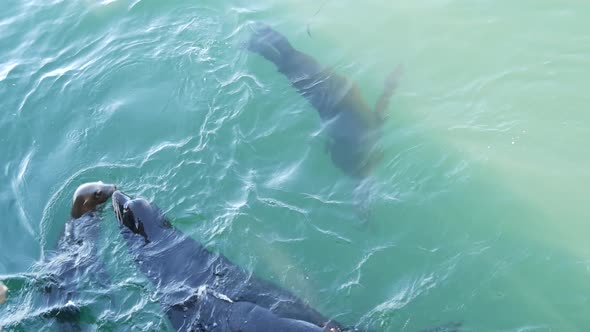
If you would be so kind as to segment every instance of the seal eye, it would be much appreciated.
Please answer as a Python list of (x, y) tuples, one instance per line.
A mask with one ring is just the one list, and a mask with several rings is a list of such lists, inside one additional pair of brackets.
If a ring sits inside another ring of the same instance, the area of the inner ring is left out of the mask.
[(102, 193), (103, 192), (99, 189), (100, 190), (96, 190), (94, 194), (94, 196), (98, 198)]

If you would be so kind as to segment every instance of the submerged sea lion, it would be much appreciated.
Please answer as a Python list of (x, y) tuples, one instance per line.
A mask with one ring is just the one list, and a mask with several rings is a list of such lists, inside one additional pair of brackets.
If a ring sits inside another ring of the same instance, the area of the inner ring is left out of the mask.
[(338, 74), (323, 66), (313, 57), (295, 49), (284, 36), (267, 25), (260, 23), (254, 26), (254, 32), (248, 44), (249, 50), (258, 54), (275, 64), (279, 72), (286, 76), (294, 87), (319, 113), (322, 123), (325, 124), (328, 138), (327, 149), (334, 164), (345, 173), (356, 178), (365, 178), (371, 170), (382, 158), (382, 152), (376, 147), (381, 134), (381, 129), (387, 117), (385, 112), (396, 87), (399, 69), (391, 73), (385, 83), (384, 89), (373, 111), (365, 102), (357, 85), (344, 76)]
[(277, 331), (287, 332), (291, 331), (330, 332), (348, 331), (338, 323), (330, 320), (289, 292), (271, 283), (255, 277), (249, 272), (234, 264), (222, 255), (210, 252), (202, 245), (172, 226), (158, 207), (142, 198), (133, 199), (117, 190), (113, 195), (112, 203), (122, 235), (139, 268), (151, 281), (155, 287), (163, 309), (176, 331), (240, 331), (244, 332)]

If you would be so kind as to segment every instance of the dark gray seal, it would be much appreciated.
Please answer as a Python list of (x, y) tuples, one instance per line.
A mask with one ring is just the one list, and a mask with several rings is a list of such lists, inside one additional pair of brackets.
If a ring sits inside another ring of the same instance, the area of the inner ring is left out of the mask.
[(51, 273), (49, 284), (44, 286), (46, 300), (45, 305), (49, 312), (45, 315), (55, 317), (60, 321), (70, 321), (77, 325), (81, 309), (78, 305), (77, 301), (78, 286), (82, 280), (89, 280), (98, 284), (102, 284), (109, 279), (104, 266), (97, 256), (97, 242), (100, 232), (100, 218), (97, 208), (108, 200), (116, 190), (116, 186), (98, 181), (80, 185), (74, 193), (71, 214), (72, 218), (66, 223), (64, 233), (59, 242), (57, 250), (51, 255), (43, 268)]
[(133, 199), (117, 190), (113, 195), (112, 203), (123, 236), (138, 267), (151, 281), (155, 287), (163, 309), (176, 331), (239, 331), (248, 332), (271, 331), (300, 331), (319, 332), (324, 331), (335, 332), (356, 330), (343, 328), (341, 324), (332, 321), (315, 310), (291, 293), (269, 282), (256, 277), (219, 254), (211, 252), (202, 245), (172, 226), (158, 207), (142, 198)]
[(254, 25), (254, 32), (248, 45), (249, 50), (258, 54), (275, 64), (279, 72), (286, 76), (294, 87), (318, 112), (327, 133), (327, 149), (334, 164), (345, 173), (356, 178), (365, 178), (382, 158), (382, 153), (377, 144), (381, 136), (381, 129), (387, 117), (385, 112), (396, 87), (399, 70), (392, 72), (386, 81), (383, 91), (373, 111), (363, 98), (360, 90), (356, 84), (346, 77), (335, 72), (329, 68), (323, 66), (311, 56), (295, 49), (284, 36), (267, 25), (259, 23)]
[[(81, 184), (74, 193), (71, 212), (72, 218), (66, 223), (64, 232), (58, 243), (57, 249), (48, 253), (47, 257), (41, 262), (37, 263), (33, 272), (14, 277), (3, 281), (12, 289), (11, 284), (17, 285), (25, 291), (40, 290), (41, 294), (37, 299), (35, 306), (39, 308), (33, 314), (38, 317), (55, 320), (59, 331), (84, 331), (81, 319), (82, 313), (89, 314), (88, 310), (80, 301), (79, 296), (80, 284), (87, 281), (94, 285), (100, 285), (108, 282), (109, 278), (105, 268), (97, 256), (97, 242), (99, 235), (101, 220), (97, 208), (108, 200), (116, 189), (116, 185), (106, 184), (99, 182)], [(13, 328), (18, 330), (17, 324), (24, 323), (19, 321), (11, 326), (4, 326), (10, 330)], [(35, 318), (29, 315), (28, 319)]]
[[(174, 328), (178, 331), (237, 332), (260, 332), (264, 331), (291, 332), (328, 332), (361, 331), (355, 328), (346, 328), (341, 324), (324, 316), (288, 291), (255, 276), (230, 261), (221, 254), (211, 252), (199, 243), (172, 226), (161, 209), (152, 203), (142, 198), (134, 199), (116, 190), (113, 196), (112, 203), (122, 236), (127, 243), (129, 251), (141, 272), (149, 279), (156, 289), (156, 296), (160, 301), (163, 310)], [(462, 324), (453, 322), (444, 326), (423, 330), (423, 332), (458, 332)]]

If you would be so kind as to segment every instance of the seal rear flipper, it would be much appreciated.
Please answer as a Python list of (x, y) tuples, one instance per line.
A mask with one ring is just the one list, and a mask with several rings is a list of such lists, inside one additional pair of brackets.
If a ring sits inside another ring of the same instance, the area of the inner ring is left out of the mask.
[(312, 89), (317, 85), (321, 83), (328, 78), (330, 73), (326, 73), (326, 69), (314, 58), (306, 54), (295, 49), (284, 35), (265, 24), (261, 23), (254, 24), (254, 31), (248, 43), (248, 49), (252, 52), (259, 54), (269, 61), (275, 64), (278, 70), (287, 77), (292, 84), (298, 89), (300, 93)]
[(251, 51), (259, 54), (276, 65), (280, 68), (284, 62), (294, 50), (287, 38), (266, 24), (260, 22), (253, 25), (254, 32), (252, 35), (248, 44), (248, 49)]

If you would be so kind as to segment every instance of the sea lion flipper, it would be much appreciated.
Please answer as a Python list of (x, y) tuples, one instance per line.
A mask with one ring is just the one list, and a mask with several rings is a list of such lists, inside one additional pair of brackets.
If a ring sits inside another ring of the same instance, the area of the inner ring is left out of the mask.
[(378, 100), (375, 106), (375, 112), (377, 116), (379, 121), (383, 121), (387, 120), (388, 116), (386, 113), (388, 107), (391, 99), (397, 87), (399, 79), (403, 73), (403, 67), (399, 64), (385, 79), (383, 91)]

